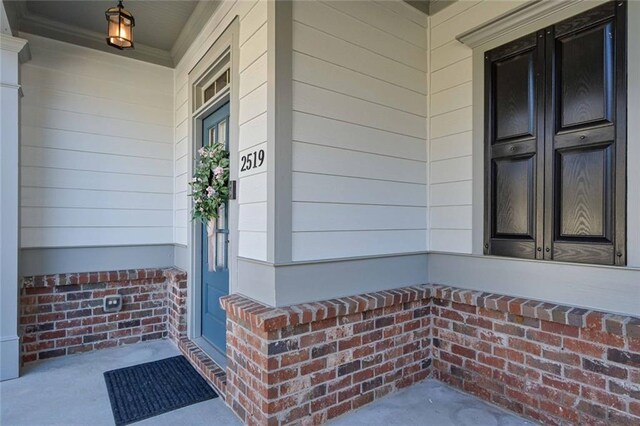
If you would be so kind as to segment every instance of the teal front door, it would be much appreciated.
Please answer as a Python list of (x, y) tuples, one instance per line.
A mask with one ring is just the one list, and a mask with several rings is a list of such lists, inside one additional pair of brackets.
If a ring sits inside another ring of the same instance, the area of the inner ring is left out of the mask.
[[(228, 267), (229, 225), (228, 204), (220, 209), (215, 232), (213, 236), (208, 236), (207, 226), (202, 226), (201, 274), (202, 280), (202, 299), (201, 303), (202, 319), (202, 337), (224, 355), (226, 351), (226, 315), (219, 302), (219, 298), (229, 294), (229, 272)], [(203, 145), (218, 143), (222, 144), (229, 150), (229, 104), (227, 103), (204, 119), (202, 125), (202, 141)], [(215, 268), (209, 265), (209, 244), (215, 244)]]

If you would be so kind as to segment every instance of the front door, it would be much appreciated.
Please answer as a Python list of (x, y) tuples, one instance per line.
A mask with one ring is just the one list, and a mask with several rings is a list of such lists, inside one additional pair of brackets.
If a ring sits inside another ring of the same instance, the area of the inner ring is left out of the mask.
[[(228, 250), (229, 243), (228, 202), (220, 211), (213, 243), (216, 247), (215, 260), (215, 269), (208, 264), (208, 234), (206, 226), (202, 226), (201, 270), (202, 284), (202, 337), (223, 354), (226, 354), (226, 315), (219, 302), (219, 298), (229, 294)], [(202, 129), (202, 141), (203, 145), (219, 143), (224, 145), (225, 149), (229, 150), (229, 102), (221, 107), (203, 120)]]

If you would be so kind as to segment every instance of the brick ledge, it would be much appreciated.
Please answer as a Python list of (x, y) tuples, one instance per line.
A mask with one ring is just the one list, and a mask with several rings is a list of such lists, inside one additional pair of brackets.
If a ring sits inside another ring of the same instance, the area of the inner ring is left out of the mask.
[(517, 316), (543, 320), (564, 325), (582, 328), (589, 327), (597, 327), (612, 334), (640, 338), (640, 318), (633, 317), (628, 315), (620, 315), (593, 310), (556, 304), (504, 295), (439, 285), (432, 285), (432, 295), (433, 299), (448, 300), (454, 302), (507, 313)]
[(248, 324), (253, 329), (258, 331), (267, 332), (278, 330), (288, 326), (295, 326), (324, 320), (346, 315), (354, 314), (408, 302), (425, 299), (431, 297), (431, 286), (427, 285), (414, 286), (369, 293), (317, 302), (307, 303), (279, 308), (270, 307), (240, 294), (234, 294), (221, 298), (220, 302), (227, 314)]
[(23, 277), (21, 283), (22, 288), (46, 287), (50, 287), (81, 284), (88, 284), (108, 282), (113, 282), (129, 280), (137, 280), (168, 277), (172, 277), (178, 279), (184, 277), (186, 280), (186, 272), (174, 267), (162, 267), (160, 268), (154, 268), (123, 270), (71, 273), (40, 275)]
[(564, 325), (580, 327), (596, 326), (612, 334), (640, 338), (640, 318), (533, 300), (435, 284), (426, 284), (417, 286), (407, 287), (346, 297), (318, 302), (299, 304), (280, 308), (270, 307), (240, 294), (234, 294), (221, 298), (220, 303), (229, 316), (242, 321), (254, 330), (262, 332), (270, 332), (290, 326), (294, 326), (390, 306), (396, 304), (429, 298), (444, 300), (507, 313), (517, 316), (543, 320)]

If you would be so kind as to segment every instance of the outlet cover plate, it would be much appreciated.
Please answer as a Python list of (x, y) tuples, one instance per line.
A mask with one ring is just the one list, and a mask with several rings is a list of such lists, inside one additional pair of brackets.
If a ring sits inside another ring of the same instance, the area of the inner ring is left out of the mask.
[(115, 312), (119, 312), (122, 308), (122, 295), (112, 295), (110, 296), (106, 296), (104, 300), (104, 311), (110, 313)]

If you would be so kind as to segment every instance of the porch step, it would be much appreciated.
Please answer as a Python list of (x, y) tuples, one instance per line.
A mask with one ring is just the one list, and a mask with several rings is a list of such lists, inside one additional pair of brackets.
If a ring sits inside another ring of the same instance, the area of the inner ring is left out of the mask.
[(225, 370), (221, 368), (218, 364), (193, 342), (186, 337), (182, 337), (178, 342), (178, 347), (183, 354), (203, 377), (212, 385), (222, 399), (226, 401), (226, 397), (227, 379)]

